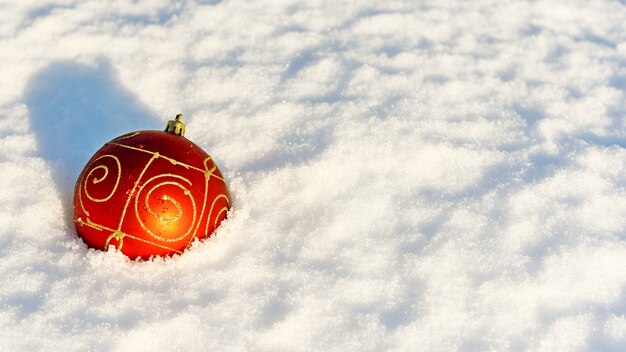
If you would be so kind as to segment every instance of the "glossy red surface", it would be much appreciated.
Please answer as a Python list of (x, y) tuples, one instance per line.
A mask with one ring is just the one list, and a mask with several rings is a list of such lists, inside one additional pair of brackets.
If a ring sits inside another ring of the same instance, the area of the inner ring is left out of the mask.
[(74, 192), (74, 220), (78, 234), (89, 247), (105, 250), (112, 245), (132, 259), (138, 258), (147, 259), (152, 256), (165, 256), (183, 252), (195, 238), (203, 239), (211, 235), (225, 217), (230, 206), (230, 199), (224, 180), (213, 159), (199, 147), (184, 137), (160, 131), (138, 131), (119, 137), (105, 144), (89, 161), (77, 180)]

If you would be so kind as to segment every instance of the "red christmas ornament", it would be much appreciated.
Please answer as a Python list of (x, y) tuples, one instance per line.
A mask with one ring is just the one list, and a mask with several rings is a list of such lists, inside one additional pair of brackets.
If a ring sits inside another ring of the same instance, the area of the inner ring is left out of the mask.
[(185, 126), (179, 113), (174, 121), (169, 121), (165, 131), (138, 131), (121, 136), (105, 144), (89, 161), (77, 180), (74, 192), (74, 220), (78, 234), (90, 248), (105, 250), (111, 245), (132, 259), (181, 254), (194, 240), (209, 237), (225, 217), (230, 206), (230, 198), (223, 178), (213, 159), (199, 147), (184, 137)]

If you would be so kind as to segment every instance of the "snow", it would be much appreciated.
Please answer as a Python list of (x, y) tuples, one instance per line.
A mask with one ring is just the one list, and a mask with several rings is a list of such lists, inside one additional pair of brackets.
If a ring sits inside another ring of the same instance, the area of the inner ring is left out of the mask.
[[(111, 1), (0, 1), (0, 180), (0, 350), (148, 351), (153, 350), (363, 351), (588, 350), (618, 351), (626, 349), (626, 5), (625, 1), (320, 1), (167, 1), (163, 0)], [(132, 263), (119, 253), (90, 250), (77, 238), (71, 219), (71, 196), (75, 179), (89, 157), (106, 141), (132, 130), (161, 129), (178, 111), (186, 115), (187, 137), (206, 149), (219, 164), (233, 196), (233, 211), (214, 236), (179, 257)]]

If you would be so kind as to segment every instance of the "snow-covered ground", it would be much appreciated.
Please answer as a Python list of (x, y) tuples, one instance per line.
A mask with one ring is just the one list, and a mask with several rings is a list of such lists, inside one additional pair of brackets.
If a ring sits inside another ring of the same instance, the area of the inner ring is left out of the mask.
[[(529, 351), (626, 350), (626, 1), (338, 1), (267, 0), (149, 1), (1, 1), (0, 7), (0, 350), (235, 351), (425, 351)], [(215, 236), (177, 258), (132, 263), (119, 253), (90, 250), (77, 238), (71, 222), (72, 187), (85, 162), (106, 141), (132, 130), (160, 129), (179, 111), (186, 115), (187, 137), (206, 149), (218, 163), (233, 194), (233, 211)]]

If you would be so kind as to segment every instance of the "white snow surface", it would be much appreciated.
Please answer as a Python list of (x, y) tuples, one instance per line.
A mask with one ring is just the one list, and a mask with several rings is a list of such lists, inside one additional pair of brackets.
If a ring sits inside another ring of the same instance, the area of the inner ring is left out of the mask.
[[(240, 0), (168, 1), (3, 0), (0, 4), (0, 351), (210, 351), (523, 351), (624, 351), (626, 346), (626, 1), (446, 1)], [(233, 195), (233, 211), (212, 238), (173, 258), (134, 263), (118, 252), (88, 249), (76, 235), (71, 218), (72, 185), (87, 160), (104, 142), (132, 130), (161, 129), (178, 111), (186, 115), (187, 135), (215, 158)]]

